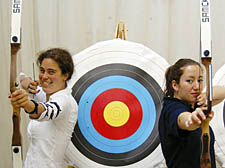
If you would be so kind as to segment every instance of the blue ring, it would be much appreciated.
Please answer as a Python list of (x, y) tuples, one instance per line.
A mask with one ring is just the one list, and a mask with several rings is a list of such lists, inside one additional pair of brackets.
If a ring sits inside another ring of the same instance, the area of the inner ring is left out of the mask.
[[(105, 152), (114, 153), (123, 153), (131, 151), (137, 148), (145, 142), (150, 135), (154, 127), (156, 119), (156, 111), (154, 102), (152, 97), (146, 88), (141, 84), (135, 80), (129, 77), (117, 75), (113, 76), (108, 76), (100, 79), (91, 84), (85, 91), (81, 97), (79, 104), (79, 111), (82, 111), (82, 113), (78, 113), (78, 124), (81, 131), (86, 140), (96, 148)], [(117, 86), (116, 88), (120, 88), (129, 91), (136, 96), (140, 103), (143, 111), (143, 120), (139, 128), (134, 134), (127, 138), (120, 140), (112, 140), (104, 137), (97, 132), (93, 126), (90, 116), (91, 108), (93, 103), (99, 94), (105, 91), (114, 88)]]

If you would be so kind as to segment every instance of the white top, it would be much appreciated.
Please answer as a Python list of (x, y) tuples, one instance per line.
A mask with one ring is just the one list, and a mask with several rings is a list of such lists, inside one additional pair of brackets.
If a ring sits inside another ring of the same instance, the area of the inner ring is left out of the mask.
[(73, 130), (75, 126), (77, 119), (78, 106), (75, 100), (71, 94), (73, 90), (67, 87), (63, 90), (61, 90), (54, 94), (50, 96), (48, 103), (44, 101), (45, 97), (42, 90), (36, 95), (38, 100), (44, 105), (46, 109), (37, 120), (31, 119), (28, 126), (27, 130), (30, 143), (27, 154), (25, 162), (24, 168), (62, 168), (62, 162), (64, 158), (64, 154), (69, 142), (70, 142)]

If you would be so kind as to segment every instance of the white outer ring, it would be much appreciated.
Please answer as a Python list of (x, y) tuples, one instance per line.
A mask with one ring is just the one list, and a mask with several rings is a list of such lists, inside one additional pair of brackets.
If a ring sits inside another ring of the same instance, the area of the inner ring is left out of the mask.
[[(215, 112), (214, 116), (210, 124), (212, 126), (215, 136), (215, 152), (217, 161), (220, 162), (223, 167), (225, 167), (225, 131), (223, 117), (223, 111), (224, 101), (213, 107), (213, 111)], [(223, 65), (216, 73), (213, 79), (213, 85), (221, 85), (225, 86), (225, 65)]]
[[(97, 43), (89, 47), (76, 55), (73, 56), (73, 60), (75, 64), (75, 72), (68, 84), (71, 87), (86, 73), (91, 70), (102, 65), (114, 63), (123, 63), (136, 66), (143, 70), (154, 78), (161, 88), (164, 88), (164, 76), (166, 69), (169, 65), (165, 59), (150, 49), (141, 44), (119, 39), (115, 39), (113, 40), (105, 41)], [(78, 150), (74, 145), (70, 142), (69, 146), (66, 152), (66, 159), (70, 164), (79, 168), (111, 168), (115, 166), (108, 166), (97, 163), (89, 159), (81, 153)], [(149, 168), (158, 167), (156, 168), (164, 167), (163, 163), (164, 159), (161, 151), (161, 147), (159, 144), (158, 147), (148, 156), (142, 160), (133, 164), (125, 166), (117, 166), (114, 168)], [(115, 54), (118, 52), (120, 54)]]

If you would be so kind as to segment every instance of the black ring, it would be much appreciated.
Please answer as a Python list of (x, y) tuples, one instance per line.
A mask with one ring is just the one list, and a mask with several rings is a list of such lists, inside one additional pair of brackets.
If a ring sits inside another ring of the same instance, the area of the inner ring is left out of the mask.
[(72, 88), (72, 94), (78, 103), (79, 104), (80, 99), (85, 90), (95, 81), (104, 77), (109, 76), (118, 75), (127, 76), (140, 82), (149, 92), (152, 96), (155, 103), (157, 115), (156, 118), (156, 122), (151, 135), (149, 137), (143, 144), (136, 149), (129, 152), (113, 154), (102, 151), (91, 145), (85, 138), (79, 128), (78, 123), (75, 126), (73, 134), (71, 140), (75, 147), (84, 155), (91, 160), (96, 162), (100, 164), (111, 166), (122, 166), (132, 164), (141, 160), (151, 154), (159, 144), (158, 127), (158, 121), (161, 110), (162, 105), (162, 101), (161, 101), (163, 93), (160, 86), (158, 84), (153, 78), (140, 68), (127, 64), (122, 64), (117, 63), (113, 64), (109, 64), (98, 67), (88, 72), (84, 75), (76, 82)]

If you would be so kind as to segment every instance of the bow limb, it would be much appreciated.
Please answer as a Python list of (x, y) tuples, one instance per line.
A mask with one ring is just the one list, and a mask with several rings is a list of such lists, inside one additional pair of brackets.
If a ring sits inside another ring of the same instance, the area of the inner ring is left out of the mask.
[[(210, 4), (211, 6), (210, 0), (200, 0), (200, 15), (201, 21), (200, 19), (201, 27), (201, 57), (202, 63), (205, 67), (206, 71), (206, 85), (207, 83), (206, 90), (208, 96), (207, 99), (207, 108), (208, 109), (203, 112), (207, 115), (206, 116), (210, 113), (212, 109), (211, 104), (212, 106), (212, 73), (211, 58), (212, 60), (211, 53), (211, 27), (210, 8)], [(202, 131), (201, 138), (202, 149), (201, 158), (201, 168), (211, 168), (210, 149), (210, 140), (209, 123), (210, 119), (207, 117), (205, 121), (204, 120), (201, 126)]]
[[(17, 54), (20, 48), (21, 42), (21, 38), (20, 34), (21, 30), (21, 14), (22, 0), (12, 0), (12, 6), (11, 35), (11, 55), (10, 74), (10, 92), (13, 93), (16, 89), (16, 77), (17, 71), (16, 73), (17, 66), (16, 68), (17, 60)], [(22, 168), (23, 163), (22, 158), (22, 139), (20, 131), (20, 109), (18, 108), (14, 108), (13, 106), (13, 116), (12, 114), (13, 126), (12, 145), (13, 168)]]

